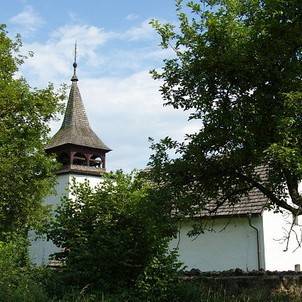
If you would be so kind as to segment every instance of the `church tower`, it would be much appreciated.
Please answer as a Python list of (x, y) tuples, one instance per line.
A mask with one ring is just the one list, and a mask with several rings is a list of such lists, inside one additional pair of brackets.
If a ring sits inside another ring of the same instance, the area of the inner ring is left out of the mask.
[(105, 172), (106, 166), (106, 153), (111, 151), (90, 127), (81, 96), (78, 86), (78, 78), (76, 73), (77, 69), (76, 56), (76, 48), (75, 51), (75, 60), (73, 64), (74, 72), (70, 82), (72, 82), (67, 105), (63, 122), (59, 130), (50, 141), (46, 148), (46, 153), (53, 153), (57, 155), (57, 159), (61, 165), (61, 169), (56, 173), (59, 175), (68, 174), (81, 175), (86, 177), (93, 176), (101, 176), (101, 174)]
[[(51, 205), (55, 208), (59, 204), (62, 197), (65, 196), (71, 197), (70, 187), (74, 179), (78, 183), (88, 180), (91, 186), (95, 186), (100, 183), (102, 176), (106, 170), (106, 154), (111, 150), (95, 133), (91, 128), (86, 114), (85, 109), (78, 86), (76, 54), (76, 46), (75, 48), (75, 56), (73, 66), (74, 70), (71, 80), (71, 87), (63, 121), (61, 126), (57, 133), (54, 135), (45, 149), (48, 154), (55, 154), (58, 162), (60, 163), (60, 169), (56, 172), (57, 176), (57, 182), (54, 189), (54, 193), (45, 199), (46, 204)], [(32, 262), (36, 264), (49, 264), (49, 255), (59, 250), (52, 242), (41, 239), (35, 240), (35, 232), (28, 235), (31, 240), (31, 247), (29, 251)]]

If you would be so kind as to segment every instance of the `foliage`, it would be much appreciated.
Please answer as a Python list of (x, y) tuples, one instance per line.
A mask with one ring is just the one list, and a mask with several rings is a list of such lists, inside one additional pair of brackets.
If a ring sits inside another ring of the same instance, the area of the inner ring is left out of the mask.
[(26, 234), (28, 228), (34, 226), (40, 219), (45, 211), (40, 202), (49, 192), (54, 181), (53, 171), (55, 164), (51, 157), (45, 155), (44, 148), (49, 130), (47, 123), (54, 118), (60, 107), (60, 102), (63, 97), (62, 91), (55, 92), (52, 84), (44, 89), (31, 89), (25, 79), (18, 76), (19, 68), (25, 57), (20, 54), (21, 41), (19, 36), (14, 41), (8, 37), (3, 24), (0, 28), (0, 188), (0, 238), (5, 239), (10, 232), (14, 232)]
[(48, 236), (62, 251), (55, 254), (55, 258), (65, 263), (64, 274), (69, 283), (89, 291), (94, 288), (99, 288), (109, 291), (133, 287), (139, 275), (143, 273), (146, 267), (155, 256), (164, 258), (167, 248), (168, 241), (173, 231), (173, 226), (170, 220), (170, 215), (164, 208), (164, 203), (153, 193), (152, 186), (144, 181), (142, 177), (137, 174), (127, 175), (119, 172), (104, 175), (102, 182), (98, 187), (92, 188), (87, 181), (81, 184), (74, 182), (72, 190), (72, 198), (65, 197), (57, 210), (53, 221), (47, 226)]
[[(235, 294), (223, 289), (218, 289), (214, 290), (209, 287), (201, 286), (198, 282), (188, 281), (183, 281), (176, 284), (178, 286), (173, 286), (174, 291), (167, 301), (172, 302), (260, 302), (264, 301), (277, 302), (284, 302), (286, 301), (297, 302), (301, 301), (300, 294), (293, 294), (284, 292), (278, 293), (272, 293), (264, 292), (261, 288), (245, 290), (246, 289), (241, 289), (240, 293)], [(130, 289), (124, 289), (123, 291), (113, 294), (106, 293), (101, 290), (96, 290), (91, 293), (84, 292), (80, 290), (73, 290), (66, 292), (64, 296), (60, 298), (50, 296), (48, 300), (44, 301), (61, 302), (121, 302), (119, 301), (128, 302), (133, 302), (150, 301), (159, 302), (166, 301), (164, 296), (162, 297), (154, 292), (148, 297), (142, 295)]]
[[(226, 202), (235, 203), (252, 188), (257, 188), (266, 196), (275, 210), (285, 209), (296, 215), (302, 214), (302, 197), (298, 190), (298, 185), (302, 177), (302, 88), (301, 84), (302, 64), (302, 2), (298, 0), (289, 1), (279, 0), (207, 0), (193, 1), (177, 0), (176, 5), (179, 23), (178, 28), (171, 24), (162, 24), (155, 20), (151, 22), (162, 38), (162, 48), (172, 47), (176, 56), (164, 61), (162, 70), (152, 72), (155, 79), (162, 80), (161, 92), (166, 105), (189, 112), (189, 120), (200, 120), (200, 130), (194, 134), (187, 135), (184, 142), (177, 142), (168, 137), (152, 145), (154, 152), (150, 160), (152, 180), (162, 185), (163, 190), (171, 190), (170, 200), (178, 212), (186, 215), (201, 209), (211, 200), (216, 200), (218, 206)], [(269, 179), (260, 178), (257, 168), (265, 165)], [(175, 159), (168, 156), (172, 149), (177, 155)]]
[(24, 253), (26, 253), (27, 243), (24, 238), (14, 238), (14, 241), (4, 242), (0, 241), (0, 301), (7, 302), (39, 302), (39, 301), (43, 302), (48, 300), (43, 287), (40, 283), (36, 282), (35, 275), (33, 275), (29, 266), (24, 263)]
[(179, 284), (178, 280), (180, 275), (180, 271), (181, 265), (178, 261), (176, 251), (172, 251), (169, 255), (164, 254), (160, 254), (152, 258), (142, 274), (139, 277), (136, 284), (136, 290), (139, 296), (142, 301), (151, 302), (159, 301), (163, 302), (167, 301), (168, 302), (172, 300), (175, 301), (180, 301), (176, 295), (176, 288), (178, 288)]
[[(23, 237), (13, 239), (14, 241), (0, 243), (0, 301), (7, 302), (43, 302), (47, 301), (58, 302), (117, 302), (121, 301), (128, 302), (162, 302), (166, 301), (173, 302), (219, 302), (223, 301), (228, 302), (253, 302), (270, 301), (274, 302), (283, 301), (300, 301), (300, 292), (298, 288), (296, 292), (271, 292), (267, 290), (250, 288), (237, 288), (236, 294), (229, 290), (211, 288), (211, 283), (202, 284), (200, 280), (182, 280), (177, 272), (179, 268), (179, 264), (175, 260), (176, 253), (173, 253), (166, 258), (164, 255), (152, 258), (145, 268), (143, 273), (139, 276), (135, 287), (121, 288), (113, 293), (108, 292), (101, 288), (97, 288), (90, 290), (77, 287), (71, 287), (66, 279), (64, 281), (63, 275), (56, 271), (41, 267), (35, 268), (23, 264), (23, 254), (22, 249), (26, 249), (27, 245)], [(218, 286), (215, 282), (213, 286)]]

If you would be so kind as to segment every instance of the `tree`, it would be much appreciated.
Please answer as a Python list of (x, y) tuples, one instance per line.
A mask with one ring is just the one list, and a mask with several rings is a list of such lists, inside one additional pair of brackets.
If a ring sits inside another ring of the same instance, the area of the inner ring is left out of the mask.
[[(295, 215), (302, 215), (302, 195), (298, 188), (302, 175), (302, 33), (302, 2), (298, 0), (289, 1), (279, 0), (211, 0), (189, 1), (177, 0), (176, 5), (179, 24), (179, 29), (171, 24), (161, 24), (153, 19), (152, 24), (161, 36), (163, 48), (171, 47), (175, 53), (175, 58), (165, 60), (161, 71), (153, 71), (154, 78), (162, 80), (161, 93), (166, 105), (190, 112), (189, 119), (200, 120), (200, 130), (195, 134), (187, 135), (184, 142), (178, 142), (168, 138), (152, 145), (154, 152), (150, 160), (151, 174), (163, 187), (172, 191), (171, 200), (180, 212), (187, 214), (204, 207), (209, 201), (216, 200), (217, 206), (226, 202), (235, 203), (252, 188), (257, 188), (269, 199), (271, 209), (280, 210), (287, 210)], [(261, 178), (257, 172), (257, 167), (265, 166), (268, 178)], [(178, 156), (171, 159), (168, 155), (172, 149)]]
[[(102, 183), (93, 189), (87, 181), (81, 184), (74, 182), (72, 192), (72, 198), (64, 197), (61, 204), (57, 209), (53, 221), (46, 227), (48, 236), (62, 250), (53, 256), (64, 265), (62, 269), (65, 276), (69, 276), (69, 284), (81, 287), (99, 289), (110, 291), (122, 288), (127, 289), (133, 288), (138, 278), (144, 273), (146, 266), (152, 265), (149, 269), (147, 278), (151, 279), (150, 272), (154, 271), (154, 259), (161, 259), (167, 267), (171, 264), (174, 270), (177, 266), (172, 260), (173, 256), (166, 255), (168, 241), (173, 233), (173, 226), (169, 212), (165, 209), (165, 205), (156, 195), (151, 184), (146, 183), (141, 176), (136, 174), (128, 175), (119, 172), (105, 174)], [(142, 288), (148, 281), (144, 277), (140, 277), (140, 284)], [(157, 280), (161, 279), (157, 275)]]
[(18, 76), (17, 72), (25, 57), (20, 54), (19, 50), (22, 45), (19, 36), (14, 41), (8, 37), (4, 25), (0, 25), (0, 32), (0, 188), (0, 239), (5, 239), (7, 234), (13, 233), (26, 234), (28, 229), (37, 223), (45, 211), (42, 204), (42, 199), (49, 193), (54, 182), (54, 176), (53, 171), (56, 165), (52, 158), (45, 154), (44, 149), (49, 131), (48, 122), (53, 119), (60, 108), (60, 103), (64, 95), (61, 91), (55, 92), (52, 84), (44, 89), (31, 89), (24, 78)]
[(13, 241), (0, 242), (0, 301), (3, 302), (28, 301), (37, 302), (49, 301), (46, 291), (38, 277), (38, 269), (36, 272), (28, 265), (24, 266), (23, 259), (27, 249), (27, 241), (24, 237), (14, 238)]

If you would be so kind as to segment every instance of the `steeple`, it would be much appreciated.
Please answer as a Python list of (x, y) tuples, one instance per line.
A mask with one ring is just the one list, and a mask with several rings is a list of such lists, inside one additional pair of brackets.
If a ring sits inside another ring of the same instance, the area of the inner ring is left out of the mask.
[[(111, 151), (95, 133), (91, 128), (86, 114), (85, 109), (78, 86), (77, 67), (77, 46), (75, 43), (75, 50), (73, 68), (74, 69), (71, 81), (72, 82), (68, 100), (62, 125), (58, 132), (52, 138), (46, 148), (47, 153), (56, 153), (58, 156), (58, 160), (64, 165), (68, 164), (70, 171), (72, 165), (82, 166), (86, 166), (89, 171), (94, 167), (99, 166), (103, 169), (105, 169), (105, 153)], [(96, 158), (98, 158), (98, 162), (96, 165)], [(81, 167), (80, 171), (83, 171), (83, 167)], [(73, 158), (77, 159), (75, 162)]]

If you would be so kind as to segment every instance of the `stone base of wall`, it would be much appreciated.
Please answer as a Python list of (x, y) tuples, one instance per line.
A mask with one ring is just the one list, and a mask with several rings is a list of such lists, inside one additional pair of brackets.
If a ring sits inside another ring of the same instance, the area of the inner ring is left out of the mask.
[(238, 269), (224, 272), (214, 272), (204, 273), (194, 269), (189, 272), (184, 273), (183, 279), (187, 281), (198, 282), (202, 287), (209, 288), (213, 290), (226, 291), (230, 294), (238, 295), (244, 292), (262, 291), (267, 293), (280, 292), (289, 292), (302, 296), (302, 272), (296, 272), (292, 271), (282, 272), (258, 271), (250, 272), (246, 273)]

